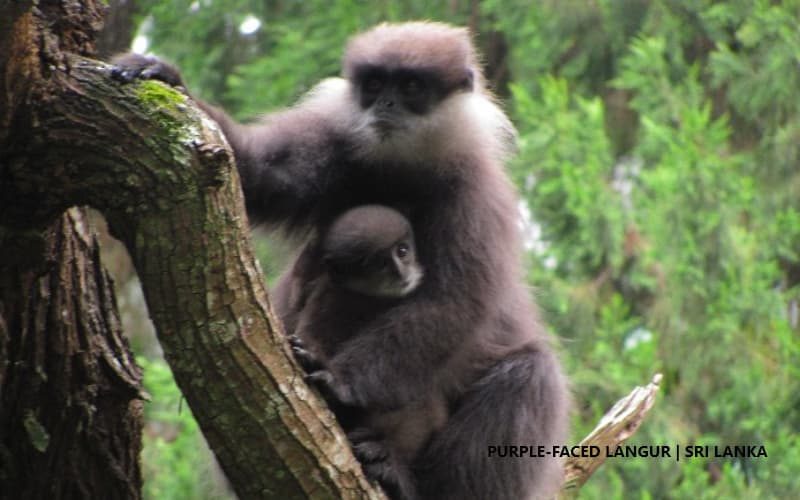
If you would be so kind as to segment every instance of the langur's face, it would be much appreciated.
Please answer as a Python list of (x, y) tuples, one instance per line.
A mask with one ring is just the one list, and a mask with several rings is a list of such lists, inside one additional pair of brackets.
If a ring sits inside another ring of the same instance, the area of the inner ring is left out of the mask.
[(431, 113), (438, 104), (445, 98), (447, 91), (433, 73), (417, 69), (393, 68), (365, 65), (358, 68), (354, 76), (354, 82), (359, 105), (370, 116), (370, 123), (381, 136), (387, 136), (395, 132), (412, 128), (418, 120)]
[(417, 260), (413, 240), (405, 237), (389, 248), (363, 256), (359, 259), (353, 260), (351, 255), (346, 261), (329, 255), (327, 262), (334, 282), (345, 288), (368, 296), (388, 298), (399, 298), (407, 295), (414, 291), (422, 281), (423, 271)]

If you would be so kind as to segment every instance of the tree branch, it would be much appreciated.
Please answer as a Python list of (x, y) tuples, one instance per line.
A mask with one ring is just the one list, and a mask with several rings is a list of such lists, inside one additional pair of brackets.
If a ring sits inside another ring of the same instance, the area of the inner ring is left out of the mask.
[(0, 13), (4, 30), (0, 44), (0, 63), (3, 72), (0, 143), (0, 212), (3, 222), (23, 226), (46, 223), (71, 205), (90, 204), (105, 213), (112, 232), (127, 246), (139, 274), (157, 334), (177, 382), (234, 489), (241, 498), (383, 498), (365, 479), (332, 415), (305, 384), (269, 306), (261, 270), (253, 256), (239, 183), (231, 152), (218, 128), (185, 96), (157, 82), (145, 81), (122, 86), (111, 78), (110, 66), (60, 50), (65, 31), (75, 41), (99, 10), (95, 2), (52, 2), (35, 7), (30, 3), (6, 3)]
[[(646, 387), (637, 387), (627, 396), (619, 400), (603, 417), (592, 432), (580, 442), (580, 445), (594, 445), (603, 449), (614, 449), (634, 434), (655, 402), (655, 397), (663, 376), (659, 373), (654, 375), (652, 380)], [(566, 460), (565, 467), (565, 483), (562, 489), (561, 498), (574, 498), (580, 488), (588, 479), (605, 461), (606, 457), (604, 453), (600, 453), (597, 457), (571, 457)]]

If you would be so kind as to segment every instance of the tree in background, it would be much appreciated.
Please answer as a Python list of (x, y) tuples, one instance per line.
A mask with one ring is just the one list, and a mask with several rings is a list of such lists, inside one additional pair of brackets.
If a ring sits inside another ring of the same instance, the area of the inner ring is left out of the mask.
[(586, 497), (639, 491), (655, 496), (786, 498), (800, 490), (796, 475), (787, 472), (800, 466), (797, 444), (800, 344), (797, 339), (798, 267), (800, 243), (799, 87), (800, 13), (798, 2), (753, 2), (723, 3), (611, 1), (598, 3), (579, 14), (565, 12), (554, 3), (530, 10), (521, 24), (530, 27), (524, 36), (516, 36), (511, 24), (503, 24), (512, 45), (514, 111), (521, 134), (521, 152), (516, 171), (543, 239), (534, 252), (532, 275), (553, 327), (565, 340), (578, 401), (583, 406), (580, 430), (610, 403), (618, 389), (656, 369), (666, 374), (665, 400), (635, 442), (732, 445), (765, 444), (769, 459), (623, 460), (603, 469), (587, 486)]

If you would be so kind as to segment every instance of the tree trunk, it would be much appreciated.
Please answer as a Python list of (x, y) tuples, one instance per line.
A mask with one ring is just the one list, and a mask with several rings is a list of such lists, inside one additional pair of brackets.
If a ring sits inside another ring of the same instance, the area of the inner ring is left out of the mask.
[[(320, 399), (309, 391), (270, 310), (262, 275), (252, 253), (248, 226), (233, 158), (218, 128), (199, 111), (188, 98), (158, 82), (146, 81), (123, 85), (113, 79), (108, 65), (76, 56), (85, 53), (99, 24), (98, 3), (54, 0), (33, 5), (29, 2), (3, 3), (0, 9), (0, 124), (0, 224), (26, 228), (50, 221), (71, 205), (90, 204), (103, 212), (113, 233), (127, 246), (138, 272), (157, 334), (176, 380), (227, 477), (240, 498), (382, 498), (364, 478), (339, 427)], [(54, 436), (62, 431), (36, 419), (27, 419), (30, 428)], [(95, 344), (82, 345), (83, 352), (102, 354)], [(75, 288), (83, 293), (96, 285), (86, 282)], [(126, 489), (102, 498), (128, 497)], [(76, 314), (69, 321), (81, 325), (84, 316)]]
[(129, 50), (134, 33), (134, 17), (138, 11), (138, 6), (136, 0), (109, 0), (107, 11), (103, 28), (98, 34), (96, 44), (98, 57), (105, 60), (116, 54)]
[(100, 265), (97, 241), (87, 228), (85, 213), (74, 208), (64, 214), (44, 232), (0, 229), (0, 377), (0, 494), (5, 498), (139, 498), (141, 486), (139, 459), (142, 425), (141, 374), (122, 335), (110, 278)]

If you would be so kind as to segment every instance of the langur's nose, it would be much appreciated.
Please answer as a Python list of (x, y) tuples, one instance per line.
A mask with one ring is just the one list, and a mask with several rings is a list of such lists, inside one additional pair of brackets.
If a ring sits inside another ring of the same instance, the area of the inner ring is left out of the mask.
[(383, 99), (380, 101), (380, 105), (385, 108), (392, 108), (394, 105), (394, 101), (391, 99)]

